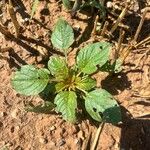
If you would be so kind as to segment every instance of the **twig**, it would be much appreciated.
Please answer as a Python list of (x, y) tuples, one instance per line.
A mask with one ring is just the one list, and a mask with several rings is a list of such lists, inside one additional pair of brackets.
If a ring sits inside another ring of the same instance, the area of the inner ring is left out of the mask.
[(123, 19), (128, 9), (128, 7), (130, 3), (129, 4), (130, 0), (129, 2), (127, 0), (127, 3), (125, 7), (122, 11), (118, 18), (113, 26), (110, 31), (110, 35), (113, 35), (111, 34), (115, 31), (119, 24)]
[(146, 38), (140, 42), (135, 45), (135, 47), (138, 47), (149, 42), (150, 42), (150, 36)]
[(95, 35), (96, 33), (97, 24), (99, 17), (100, 16), (96, 15), (94, 25), (93, 32), (92, 30), (92, 35)]
[(125, 33), (125, 31), (121, 29), (118, 42), (116, 48), (116, 58), (118, 58), (120, 53), (120, 48), (121, 50), (122, 43), (124, 39)]
[(7, 5), (9, 14), (10, 14), (10, 16), (15, 28), (16, 37), (19, 37), (20, 31), (21, 26), (19, 24), (17, 20), (15, 12), (13, 8), (12, 2), (13, 1), (9, 0), (9, 4)]
[(109, 22), (107, 21), (105, 21), (103, 28), (101, 32), (101, 36), (104, 36), (106, 31), (109, 24)]
[(137, 43), (135, 42), (137, 42), (137, 38), (138, 38), (140, 32), (144, 22), (146, 14), (147, 14), (148, 9), (145, 9), (144, 11), (141, 19), (138, 27), (134, 37), (133, 42)]
[(104, 127), (105, 122), (102, 122), (97, 130), (94, 141), (92, 145), (90, 150), (95, 150), (95, 148), (96, 146), (101, 133)]
[(87, 150), (88, 146), (91, 136), (91, 133), (93, 132), (90, 131), (87, 138), (85, 140), (82, 146), (82, 149), (80, 150)]

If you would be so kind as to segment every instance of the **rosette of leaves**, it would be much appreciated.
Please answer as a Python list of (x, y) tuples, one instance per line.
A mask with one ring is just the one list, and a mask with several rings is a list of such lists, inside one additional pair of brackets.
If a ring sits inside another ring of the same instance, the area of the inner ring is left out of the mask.
[[(44, 94), (47, 98), (45, 105), (40, 105), (35, 107), (31, 107), (27, 110), (37, 112), (42, 111), (42, 112), (54, 109), (58, 112), (61, 113), (63, 118), (68, 121), (74, 123), (76, 120), (77, 104), (80, 100), (84, 101), (84, 106), (87, 112), (91, 117), (97, 121), (102, 122), (102, 121), (114, 123), (121, 121), (121, 117), (120, 108), (113, 96), (103, 89), (96, 88), (96, 80), (91, 77), (96, 71), (107, 63), (109, 59), (109, 55), (111, 48), (111, 44), (106, 42), (99, 42), (90, 44), (79, 50), (79, 51), (76, 57), (76, 63), (71, 67), (68, 66), (67, 59), (68, 52), (70, 47), (74, 41), (74, 35), (73, 30), (69, 24), (63, 19), (59, 19), (56, 25), (52, 34), (51, 39), (53, 46), (58, 50), (63, 53), (65, 57), (61, 57), (57, 55), (52, 56), (48, 62), (48, 69), (44, 68), (38, 69), (31, 65), (22, 66), (20, 70), (15, 72), (12, 78), (11, 82), (14, 89), (19, 93), (25, 95), (31, 95)], [(54, 96), (54, 100), (50, 101)]]

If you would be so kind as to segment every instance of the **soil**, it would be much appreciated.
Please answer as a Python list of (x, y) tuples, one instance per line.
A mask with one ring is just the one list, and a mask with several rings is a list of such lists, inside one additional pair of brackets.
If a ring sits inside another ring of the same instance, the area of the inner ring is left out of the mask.
[[(88, 41), (92, 40), (93, 36), (88, 36), (87, 27), (90, 33), (94, 23), (94, 18), (89, 16), (90, 14), (78, 12), (76, 17), (72, 17), (70, 13), (63, 7), (60, 1), (54, 0), (40, 1), (38, 8), (33, 19), (29, 21), (29, 15), (31, 11), (32, 1), (22, 0), (22, 2), (19, 0), (13, 5), (21, 7), (15, 7), (18, 21), (22, 28), (20, 37), (16, 38), (13, 24), (7, 10), (6, 5), (3, 6), (1, 19), (3, 24), (10, 31), (14, 38), (9, 38), (0, 33), (0, 48), (8, 51), (0, 52), (0, 76), (0, 150), (80, 150), (83, 145), (84, 145), (91, 133), (90, 142), (86, 149), (90, 149), (90, 146), (95, 136), (97, 130), (98, 124), (89, 118), (82, 116), (84, 119), (81, 120), (74, 125), (64, 121), (59, 114), (38, 114), (25, 111), (24, 106), (30, 102), (37, 104), (41, 103), (41, 98), (37, 96), (31, 97), (22, 96), (14, 91), (10, 83), (11, 76), (15, 70), (26, 64), (35, 64), (40, 67), (43, 66), (42, 58), (39, 52), (42, 53), (57, 54), (58, 52), (52, 48), (50, 41), (50, 35), (53, 28), (59, 17), (63, 17), (73, 28), (75, 32), (76, 40), (81, 39), (80, 36), (85, 32), (84, 41), (79, 40), (79, 48)], [(132, 51), (125, 61), (122, 72), (114, 75), (107, 75), (98, 74), (97, 79), (101, 87), (109, 91), (118, 101), (122, 109), (123, 123), (118, 125), (105, 124), (97, 144), (97, 150), (150, 150), (150, 55), (149, 57), (150, 44), (147, 44), (146, 46), (140, 49), (136, 49)], [(140, 35), (141, 39), (150, 35), (150, 18), (148, 13)], [(144, 2), (136, 1), (134, 9), (136, 14), (140, 14)], [(69, 59), (70, 63), (74, 63), (74, 50), (70, 55)], [(75, 51), (78, 45), (74, 45)]]

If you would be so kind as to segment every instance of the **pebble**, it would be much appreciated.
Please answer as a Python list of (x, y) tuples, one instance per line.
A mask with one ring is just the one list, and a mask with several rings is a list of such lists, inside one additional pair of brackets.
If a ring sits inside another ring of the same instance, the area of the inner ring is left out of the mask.
[(41, 144), (45, 144), (49, 141), (45, 138), (41, 137), (40, 139), (39, 137), (39, 141)]
[(14, 109), (11, 113), (11, 116), (16, 119), (17, 119), (17, 117), (19, 110), (18, 109)]
[(55, 126), (51, 126), (50, 129), (50, 131), (52, 131), (56, 129), (56, 127)]
[(65, 144), (66, 143), (65, 139), (61, 139), (60, 141), (59, 139), (57, 146), (59, 147)]
[(108, 1), (106, 5), (108, 9), (109, 8), (112, 8), (113, 7), (113, 3), (110, 1)]
[(0, 117), (3, 117), (7, 114), (5, 112), (0, 112)]

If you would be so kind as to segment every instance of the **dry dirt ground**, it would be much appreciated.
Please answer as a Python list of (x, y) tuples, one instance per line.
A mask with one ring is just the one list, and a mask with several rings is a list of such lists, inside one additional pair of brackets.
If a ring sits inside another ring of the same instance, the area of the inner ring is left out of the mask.
[[(88, 25), (89, 16), (86, 14), (77, 13), (78, 18), (71, 18), (71, 15), (62, 6), (59, 2), (55, 0), (41, 1), (35, 15), (33, 20), (29, 22), (24, 20), (26, 19), (31, 11), (32, 0), (22, 0), (22, 5), (19, 7), (17, 15), (19, 23), (22, 27), (21, 35), (20, 39), (9, 39), (0, 33), (0, 48), (6, 48), (11, 47), (8, 51), (2, 54), (6, 59), (0, 59), (0, 150), (75, 150), (79, 150), (91, 132), (92, 132), (91, 141), (93, 140), (98, 124), (86, 117), (81, 121), (74, 125), (68, 123), (62, 120), (59, 114), (38, 114), (24, 111), (25, 105), (31, 101), (35, 104), (41, 103), (41, 99), (38, 97), (27, 97), (17, 94), (12, 88), (10, 84), (10, 79), (13, 72), (22, 65), (27, 64), (35, 64), (36, 60), (35, 56), (37, 49), (48, 51), (52, 54), (57, 52), (52, 48), (49, 38), (54, 25), (60, 16), (66, 19), (75, 30), (76, 34), (76, 38), (79, 34), (82, 34)], [(148, 50), (150, 47), (146, 49), (136, 49), (130, 53), (125, 62), (122, 72), (113, 76), (108, 76), (103, 80), (101, 82), (101, 86), (115, 96), (122, 108), (123, 124), (116, 126), (110, 124), (106, 124), (100, 136), (97, 147), (97, 150), (150, 150), (150, 93), (150, 58)], [(5, 6), (2, 10), (3, 13), (2, 22), (14, 36), (14, 28)], [(150, 20), (147, 16), (147, 23), (143, 29), (150, 36)], [(77, 31), (79, 27), (81, 31)], [(40, 60), (40, 56), (36, 59)]]

